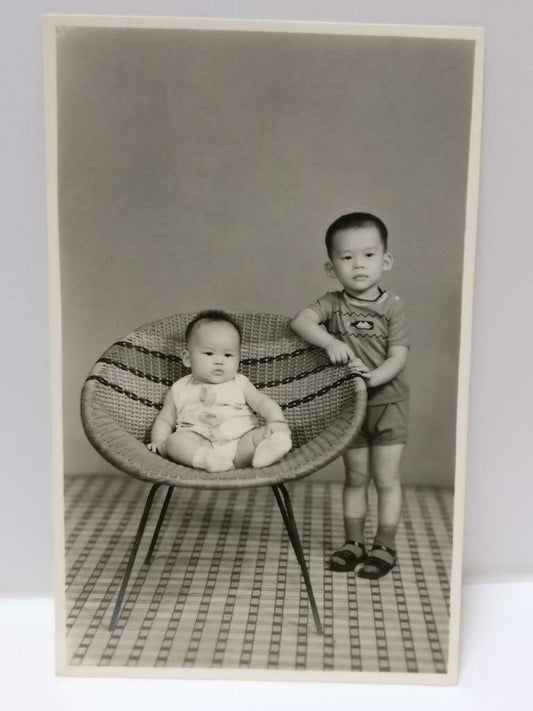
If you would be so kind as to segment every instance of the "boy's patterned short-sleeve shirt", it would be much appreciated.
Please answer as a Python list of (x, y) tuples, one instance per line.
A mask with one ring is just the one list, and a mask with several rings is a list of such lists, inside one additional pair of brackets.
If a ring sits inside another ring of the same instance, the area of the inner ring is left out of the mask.
[[(356, 356), (362, 360), (371, 370), (377, 367), (386, 359), (389, 347), (393, 345), (409, 346), (408, 326), (405, 306), (399, 296), (383, 290), (375, 301), (361, 300), (342, 291), (327, 292), (309, 307), (315, 311), (328, 332), (347, 343), (353, 350)], [(391, 381), (375, 388), (368, 388), (368, 405), (384, 404), (406, 400), (409, 395), (409, 390), (403, 371)]]

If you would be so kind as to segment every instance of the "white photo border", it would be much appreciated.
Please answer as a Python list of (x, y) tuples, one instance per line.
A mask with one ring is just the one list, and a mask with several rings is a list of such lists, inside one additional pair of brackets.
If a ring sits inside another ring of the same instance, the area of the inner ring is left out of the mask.
[[(341, 682), (381, 684), (451, 685), (457, 683), (459, 671), (459, 643), (467, 446), (467, 434), (476, 240), (480, 165), (484, 51), (485, 30), (479, 27), (387, 24), (361, 24), (329, 22), (94, 15), (46, 14), (42, 18), (45, 101), (47, 211), (49, 270), (49, 307), (51, 367), (53, 506), (56, 673), (63, 676), (284, 681)], [(64, 542), (63, 464), (61, 314), (58, 205), (57, 64), (56, 46), (57, 32), (60, 27), (149, 28), (244, 31), (453, 39), (472, 40), (475, 44), (464, 244), (456, 438), (456, 461), (448, 659), (446, 674), (429, 673), (357, 672), (226, 669), (70, 666), (66, 652)]]

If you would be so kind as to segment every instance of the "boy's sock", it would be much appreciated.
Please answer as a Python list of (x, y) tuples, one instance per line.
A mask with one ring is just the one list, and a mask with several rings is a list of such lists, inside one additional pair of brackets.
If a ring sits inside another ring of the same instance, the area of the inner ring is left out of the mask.
[(291, 448), (292, 444), (290, 435), (282, 431), (269, 434), (264, 439), (260, 441), (255, 450), (252, 462), (252, 467), (257, 468), (266, 467), (282, 458)]
[(363, 543), (364, 541), (364, 528), (365, 518), (360, 518), (344, 517), (344, 524), (346, 540)]
[(360, 518), (344, 517), (344, 524), (346, 540), (339, 550), (333, 553), (330, 559), (333, 564), (343, 565), (344, 563), (343, 559), (335, 555), (342, 550), (347, 550), (354, 554), (357, 558), (362, 558), (364, 554), (361, 544), (364, 544), (364, 518)]
[(397, 526), (389, 526), (379, 525), (375, 537), (374, 542), (382, 544), (387, 546), (395, 550), (395, 539), (397, 530)]
[[(374, 543), (384, 545), (395, 551), (395, 537), (398, 526), (387, 526), (379, 525), (374, 539)], [(395, 564), (395, 558), (387, 551), (379, 549), (371, 551), (370, 555), (374, 557), (382, 560), (391, 567)], [(381, 566), (366, 561), (361, 572), (369, 575), (380, 576), (386, 573), (380, 572)], [(364, 574), (362, 577), (366, 577)]]

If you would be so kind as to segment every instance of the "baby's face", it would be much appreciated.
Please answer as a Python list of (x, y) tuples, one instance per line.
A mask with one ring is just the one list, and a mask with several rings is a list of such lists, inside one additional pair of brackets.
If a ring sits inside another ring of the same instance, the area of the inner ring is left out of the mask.
[(348, 293), (358, 297), (372, 299), (379, 294), (377, 285), (383, 273), (392, 267), (392, 258), (390, 254), (385, 252), (383, 246), (378, 229), (374, 225), (337, 231), (334, 237), (331, 258), (327, 265), (328, 273), (336, 278)]
[(191, 374), (201, 382), (216, 384), (232, 380), (238, 371), (240, 356), (240, 340), (238, 332), (230, 323), (223, 321), (206, 321), (198, 321), (191, 333), (187, 347), (182, 354), (183, 363), (191, 369)]

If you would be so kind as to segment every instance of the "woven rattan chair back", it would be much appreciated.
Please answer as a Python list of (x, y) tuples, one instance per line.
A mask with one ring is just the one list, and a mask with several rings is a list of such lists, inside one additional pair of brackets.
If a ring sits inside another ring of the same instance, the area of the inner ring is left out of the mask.
[(82, 395), (82, 418), (87, 435), (97, 450), (113, 464), (129, 474), (148, 481), (188, 486), (221, 488), (270, 484), (304, 476), (321, 467), (343, 449), (362, 421), (366, 400), (366, 391), (361, 379), (350, 377), (345, 368), (332, 366), (323, 351), (308, 345), (291, 331), (288, 317), (261, 313), (231, 313), (242, 329), (241, 371), (261, 390), (280, 403), (289, 422), (293, 439), (293, 450), (281, 462), (262, 470), (245, 469), (213, 475), (177, 465), (149, 452), (146, 447), (154, 420), (172, 383), (187, 373), (180, 359), (186, 326), (195, 314), (179, 314), (143, 326), (109, 348), (94, 366), (85, 384)]

